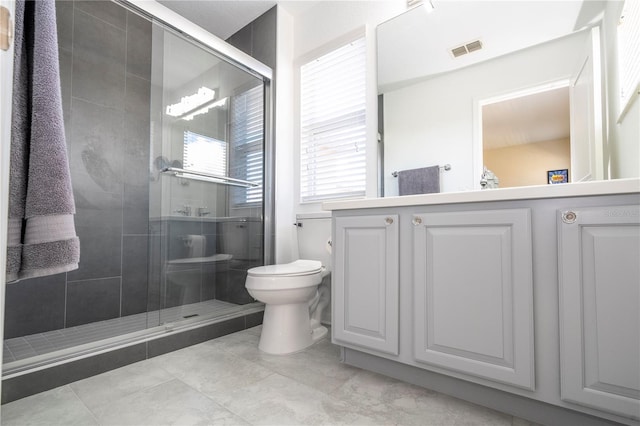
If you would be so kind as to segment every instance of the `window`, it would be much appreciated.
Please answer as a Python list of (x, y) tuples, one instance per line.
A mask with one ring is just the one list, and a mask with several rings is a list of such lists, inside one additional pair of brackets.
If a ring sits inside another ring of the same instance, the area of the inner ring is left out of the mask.
[(185, 130), (184, 135), (183, 166), (185, 169), (204, 172), (222, 176), (226, 176), (227, 172), (227, 146), (226, 142)]
[(637, 94), (640, 87), (640, 1), (634, 0), (626, 0), (623, 9), (618, 28), (619, 59), (621, 96), (621, 109), (626, 109), (632, 100)]
[(263, 152), (264, 136), (263, 132), (264, 114), (263, 87), (259, 85), (231, 98), (230, 127), (230, 144), (232, 152), (231, 161), (230, 177), (257, 183), (260, 185), (248, 188), (236, 187), (232, 190), (232, 204), (237, 207), (242, 206), (256, 206), (262, 202), (263, 188)]
[(301, 166), (301, 202), (307, 202), (338, 198), (364, 196), (366, 187), (366, 47), (365, 38), (361, 38), (301, 66), (301, 150), (300, 154)]

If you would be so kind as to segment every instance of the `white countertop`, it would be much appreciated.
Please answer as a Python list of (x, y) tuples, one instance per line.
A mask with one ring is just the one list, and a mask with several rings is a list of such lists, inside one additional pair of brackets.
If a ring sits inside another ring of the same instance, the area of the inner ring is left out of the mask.
[(387, 197), (383, 198), (368, 198), (325, 202), (321, 205), (324, 211), (373, 208), (396, 207), (422, 205), (464, 203), (533, 199), (572, 197), (598, 195), (640, 193), (640, 179), (636, 178), (601, 181), (595, 181), (576, 183), (492, 189), (471, 191)]

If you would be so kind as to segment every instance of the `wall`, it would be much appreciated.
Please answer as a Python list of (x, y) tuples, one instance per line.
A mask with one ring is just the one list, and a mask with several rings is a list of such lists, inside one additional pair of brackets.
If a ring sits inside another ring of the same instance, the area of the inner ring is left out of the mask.
[[(368, 123), (376, 123), (376, 79), (375, 26), (405, 10), (405, 6), (401, 1), (375, 1), (344, 2), (336, 1), (308, 2), (280, 2), (277, 7), (277, 33), (276, 37), (277, 53), (276, 78), (276, 127), (275, 131), (276, 149), (276, 263), (291, 262), (298, 257), (296, 234), (293, 225), (297, 213), (321, 211), (321, 203), (299, 204), (299, 133), (298, 76), (301, 60), (326, 45), (347, 34), (364, 27), (368, 38), (367, 55), (369, 110)], [(375, 196), (377, 189), (376, 125), (369, 126), (368, 145), (367, 196)]]
[(390, 171), (416, 168), (436, 164), (451, 164), (452, 169), (443, 173), (441, 181), (442, 192), (469, 190), (479, 186), (480, 176), (473, 176), (474, 159), (474, 102), (540, 84), (569, 78), (579, 60), (576, 53), (580, 51), (586, 36), (583, 32), (453, 72), (443, 74), (384, 95), (385, 111), (385, 196), (397, 195), (397, 180), (390, 175)]
[(275, 6), (263, 14), (228, 38), (226, 42), (246, 53), (273, 69), (276, 67), (276, 44), (277, 8)]
[(59, 48), (63, 106), (72, 180), (76, 205), (76, 229), (81, 242), (81, 256), (78, 270), (48, 277), (25, 280), (7, 286), (5, 339), (146, 311), (147, 301), (148, 169), (150, 46), (150, 23), (110, 2), (58, 1), (56, 5), (59, 33)]
[(570, 139), (561, 139), (563, 140), (545, 141), (485, 150), (483, 154), (484, 163), (488, 169), (495, 173), (499, 180), (499, 187), (511, 187), (547, 184), (547, 170), (570, 169)]
[(294, 114), (293, 104), (294, 82), (293, 66), (294, 44), (293, 36), (294, 32), (294, 17), (279, 4), (277, 11), (277, 35), (276, 42), (277, 48), (276, 85), (275, 136), (276, 143), (275, 156), (276, 169), (275, 174), (275, 237), (276, 242), (275, 253), (275, 263), (287, 263), (297, 259), (297, 249), (296, 228), (292, 226), (295, 221), (294, 201), (296, 198), (293, 191), (292, 175), (294, 177), (294, 132), (291, 123)]
[(608, 107), (608, 145), (607, 150), (610, 162), (610, 177), (614, 179), (640, 176), (640, 129), (640, 97), (636, 97), (626, 114), (621, 117), (622, 107), (619, 102), (618, 93), (620, 93), (618, 62), (617, 31), (618, 22), (623, 3), (619, 1), (609, 1), (606, 6), (602, 29), (604, 57), (606, 68), (605, 77), (608, 90), (607, 97)]
[(637, 96), (626, 113), (622, 122), (613, 125), (617, 128), (616, 137), (610, 144), (611, 164), (611, 178), (628, 178), (640, 176), (640, 96)]
[[(185, 302), (195, 302), (216, 296), (235, 303), (247, 303), (243, 285), (247, 267), (256, 265), (255, 255), (226, 263), (222, 269), (207, 267), (200, 269), (175, 268), (165, 284), (181, 281), (193, 283), (187, 286), (196, 293), (168, 295), (168, 300), (161, 299), (161, 262), (172, 256), (180, 257), (183, 245), (163, 244), (162, 237), (173, 241), (186, 234), (208, 235), (207, 254), (224, 250), (221, 241), (235, 224), (225, 225), (200, 221), (196, 223), (158, 222), (149, 223), (149, 181), (157, 177), (157, 170), (150, 170), (150, 133), (162, 142), (162, 72), (165, 56), (162, 30), (113, 2), (57, 1), (63, 107), (77, 213), (75, 219), (81, 246), (80, 269), (64, 274), (27, 280), (7, 286), (5, 339), (124, 316)], [(251, 38), (268, 42), (274, 57), (276, 44), (268, 41), (270, 33), (275, 39), (275, 12), (271, 13), (271, 24), (258, 31), (253, 28)], [(187, 198), (206, 199), (207, 184), (189, 182)], [(176, 178), (171, 180), (170, 192), (177, 193), (183, 188)], [(249, 242), (256, 247), (260, 247), (261, 235), (258, 229), (258, 241)], [(152, 84), (152, 60), (157, 79)], [(155, 217), (159, 217), (160, 206), (154, 206)], [(215, 290), (204, 282), (218, 283)], [(177, 203), (167, 209), (181, 207), (182, 199)], [(163, 199), (156, 190), (153, 199)], [(214, 199), (208, 207), (218, 205)], [(157, 154), (161, 146), (152, 148)], [(149, 257), (149, 246), (154, 255)]]

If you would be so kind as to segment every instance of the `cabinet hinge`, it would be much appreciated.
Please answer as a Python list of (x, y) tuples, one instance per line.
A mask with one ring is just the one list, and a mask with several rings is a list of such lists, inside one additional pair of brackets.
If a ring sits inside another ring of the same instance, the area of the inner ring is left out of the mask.
[(13, 37), (13, 22), (12, 22), (9, 10), (5, 7), (0, 6), (0, 47), (4, 52), (10, 48)]

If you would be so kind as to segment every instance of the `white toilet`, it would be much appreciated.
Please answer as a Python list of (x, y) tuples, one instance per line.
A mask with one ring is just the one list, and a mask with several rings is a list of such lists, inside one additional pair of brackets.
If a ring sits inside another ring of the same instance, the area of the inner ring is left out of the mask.
[(331, 258), (330, 246), (331, 220), (327, 214), (311, 214), (309, 215), (297, 215), (297, 235), (300, 260), (287, 264), (269, 265), (248, 269), (245, 285), (250, 295), (257, 300), (265, 303), (264, 317), (259, 346), (260, 351), (272, 354), (286, 354), (301, 351), (326, 335), (328, 329), (320, 325), (321, 314), (327, 303), (326, 297), (321, 297), (318, 288), (323, 278), (330, 274)]

